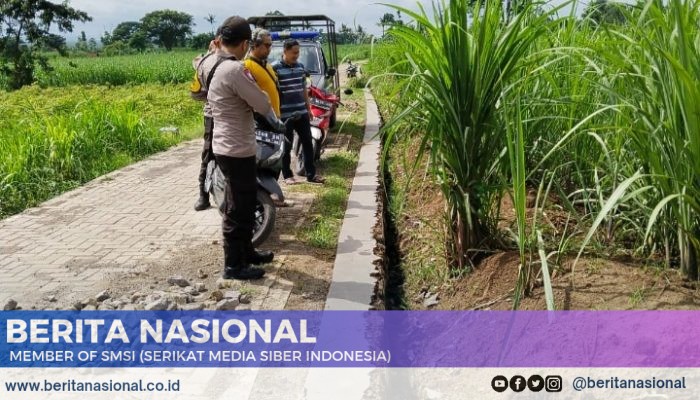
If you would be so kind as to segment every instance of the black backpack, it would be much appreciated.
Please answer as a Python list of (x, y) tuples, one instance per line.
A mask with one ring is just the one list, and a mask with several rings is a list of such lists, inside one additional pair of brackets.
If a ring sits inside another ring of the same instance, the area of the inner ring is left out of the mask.
[(206, 79), (205, 85), (203, 86), (199, 78), (199, 69), (206, 59), (215, 54), (216, 53), (209, 53), (201, 59), (197, 66), (193, 80), (190, 86), (190, 95), (192, 99), (200, 101), (207, 101), (208, 90), (215, 71), (221, 63), (227, 60), (236, 60), (235, 56), (220, 57), (212, 68)]

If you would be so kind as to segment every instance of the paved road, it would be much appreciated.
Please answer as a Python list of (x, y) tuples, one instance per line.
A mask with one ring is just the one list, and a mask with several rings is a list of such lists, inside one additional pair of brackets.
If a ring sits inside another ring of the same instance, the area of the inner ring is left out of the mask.
[[(81, 187), (0, 222), (0, 308), (10, 299), (15, 299), (22, 308), (69, 308), (76, 302), (94, 296), (103, 289), (109, 289), (127, 296), (136, 291), (165, 290), (164, 281), (170, 274), (181, 273), (192, 277), (203, 267), (209, 275), (208, 289), (214, 285), (212, 278), (220, 273), (220, 229), (221, 219), (215, 209), (195, 213), (192, 207), (196, 199), (201, 140), (194, 140), (97, 179)], [(254, 309), (284, 309), (295, 284), (279, 277), (280, 268), (291, 272), (297, 264), (302, 264), (301, 271), (308, 270), (308, 264), (326, 268), (324, 262), (305, 249), (300, 249), (293, 227), (304, 222), (314, 197), (307, 193), (292, 193), (290, 197), (298, 203), (293, 209), (279, 209), (276, 233), (270, 240), (279, 256), (275, 265), (268, 270), (268, 279), (258, 284), (252, 303)], [(326, 155), (346, 146), (342, 134), (333, 139), (344, 143), (331, 143)], [(373, 226), (373, 221), (363, 221), (362, 226)], [(52, 296), (57, 298), (56, 302), (46, 301)], [(320, 300), (322, 309), (325, 298)]]
[(36, 302), (39, 298), (67, 290), (74, 299), (91, 294), (107, 274), (133, 271), (136, 266), (146, 263), (167, 261), (168, 250), (185, 241), (191, 244), (209, 243), (220, 238), (220, 217), (214, 209), (197, 213), (191, 208), (197, 193), (197, 177), (200, 141), (191, 141), (138, 163), (97, 179), (80, 188), (64, 194), (25, 212), (0, 221), (0, 302), (12, 298), (24, 304)]

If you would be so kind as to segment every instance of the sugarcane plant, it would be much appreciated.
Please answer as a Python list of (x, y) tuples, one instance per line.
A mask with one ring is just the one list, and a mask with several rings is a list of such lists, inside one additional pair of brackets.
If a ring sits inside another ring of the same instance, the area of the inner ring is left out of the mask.
[[(385, 124), (386, 142), (390, 143), (398, 134), (422, 134), (419, 154), (428, 154), (432, 171), (446, 200), (448, 222), (448, 261), (453, 268), (470, 269), (473, 261), (486, 250), (496, 246), (498, 213), (495, 204), (502, 194), (503, 182), (499, 174), (499, 164), (504, 157), (506, 135), (502, 99), (528, 65), (537, 59), (531, 55), (534, 45), (553, 22), (551, 17), (555, 11), (535, 13), (531, 4), (523, 7), (509, 19), (499, 1), (441, 0), (433, 4), (432, 19), (422, 6), (418, 12), (390, 5), (415, 21), (414, 25), (392, 27), (391, 34), (399, 47), (410, 50), (403, 55), (411, 71), (403, 81), (402, 97), (408, 99), (406, 109)], [(413, 130), (396, 130), (391, 127), (408, 120), (414, 122), (403, 126), (411, 126)]]

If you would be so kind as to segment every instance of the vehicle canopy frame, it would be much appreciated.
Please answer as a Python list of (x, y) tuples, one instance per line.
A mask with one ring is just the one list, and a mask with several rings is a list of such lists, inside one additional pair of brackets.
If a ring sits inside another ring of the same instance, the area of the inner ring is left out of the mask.
[(283, 26), (288, 30), (308, 29), (313, 28), (318, 29), (322, 28), (326, 30), (320, 33), (324, 35), (328, 50), (328, 68), (335, 70), (334, 78), (335, 87), (339, 95), (340, 82), (339, 77), (338, 64), (337, 41), (335, 26), (335, 22), (330, 18), (324, 15), (269, 15), (265, 16), (254, 16), (247, 19), (248, 23), (257, 27), (273, 31), (278, 27)]

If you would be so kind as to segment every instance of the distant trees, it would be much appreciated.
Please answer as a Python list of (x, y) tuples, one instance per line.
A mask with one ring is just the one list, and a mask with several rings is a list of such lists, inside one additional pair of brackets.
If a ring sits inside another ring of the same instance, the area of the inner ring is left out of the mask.
[(112, 41), (122, 41), (127, 43), (131, 40), (132, 36), (138, 32), (142, 32), (142, 25), (140, 22), (132, 21), (128, 21), (119, 23), (116, 27), (112, 32), (111, 37)]
[[(289, 23), (280, 21), (271, 22), (267, 23), (266, 28), (271, 31), (281, 31), (290, 30), (291, 27)], [(278, 10), (266, 12), (265, 16), (284, 16), (284, 14)]]
[(214, 26), (216, 19), (214, 15), (212, 14), (208, 14), (207, 18), (206, 16), (205, 19), (208, 23), (209, 22), (212, 27), (211, 33), (213, 36), (214, 32)]
[(371, 38), (371, 35), (367, 34), (364, 28), (360, 25), (357, 26), (356, 30), (354, 30), (350, 27), (344, 24), (342, 24), (336, 35), (336, 39), (338, 44), (359, 44), (368, 42)]
[(625, 5), (610, 2), (607, 0), (592, 0), (587, 6), (582, 16), (585, 21), (587, 19), (598, 25), (606, 23), (615, 24), (623, 24), (627, 22), (627, 19), (623, 10), (624, 10)]
[(49, 51), (53, 50), (57, 51), (60, 55), (64, 56), (67, 55), (67, 50), (66, 41), (65, 37), (59, 35), (53, 34), (48, 34), (45, 38), (43, 43), (39, 46), (43, 50)]
[(66, 40), (61, 40), (57, 35), (49, 33), (52, 27), (57, 27), (60, 32), (71, 32), (75, 21), (85, 22), (91, 20), (87, 13), (70, 7), (65, 3), (55, 3), (45, 0), (1, 0), (0, 5), (0, 74), (4, 75), (9, 89), (18, 89), (33, 82), (35, 69), (38, 64), (45, 70), (50, 70), (46, 57), (39, 51), (48, 48), (55, 48), (61, 52)]
[(193, 49), (200, 50), (204, 50), (208, 49), (209, 44), (214, 38), (214, 33), (201, 33), (192, 36), (189, 40), (189, 46)]
[(83, 51), (87, 51), (88, 43), (86, 35), (84, 31), (81, 31), (80, 37), (79, 38), (75, 46), (76, 50)]
[[(187, 45), (198, 48), (200, 43), (204, 41), (204, 36), (211, 38), (212, 34), (201, 34), (192, 36), (192, 28), (195, 24), (192, 15), (182, 12), (167, 9), (150, 12), (138, 21), (126, 21), (119, 24), (110, 32), (105, 32), (101, 38), (101, 42), (105, 46), (104, 50), (110, 54), (122, 54), (134, 51), (142, 51), (153, 46), (164, 48), (169, 51), (176, 47), (183, 47)], [(216, 19), (214, 15), (210, 14), (204, 19), (213, 25)], [(210, 39), (205, 42), (209, 43)]]
[(394, 19), (394, 14), (390, 13), (385, 13), (381, 18), (378, 24), (376, 24), (382, 28), (382, 36), (384, 36), (386, 32), (386, 27), (390, 27), (397, 23), (395, 17)]
[(142, 31), (153, 43), (163, 47), (169, 51), (177, 45), (184, 45), (187, 37), (192, 34), (192, 26), (194, 25), (193, 16), (189, 14), (172, 10), (159, 10), (147, 14), (141, 19)]

